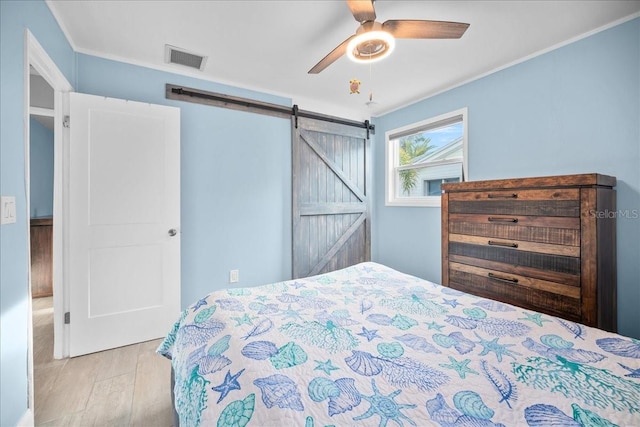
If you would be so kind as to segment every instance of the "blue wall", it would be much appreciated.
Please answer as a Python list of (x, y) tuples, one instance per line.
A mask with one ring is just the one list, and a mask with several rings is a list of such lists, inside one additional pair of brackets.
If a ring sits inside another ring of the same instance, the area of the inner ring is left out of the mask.
[(375, 220), (373, 224), (373, 258), (377, 261), (436, 282), (441, 279), (440, 208), (384, 207), (384, 135), (386, 131), (468, 106), (469, 158), (469, 179), (477, 180), (596, 172), (617, 177), (617, 206), (619, 211), (632, 217), (619, 217), (617, 222), (618, 296), (619, 333), (640, 338), (640, 193), (640, 19), (636, 19), (404, 108), (374, 119), (376, 126), (374, 159)]
[(29, 29), (72, 84), (75, 79), (75, 54), (43, 1), (0, 1), (0, 194), (16, 196), (17, 223), (0, 226), (0, 379), (0, 425), (5, 426), (15, 425), (27, 410), (28, 389), (27, 372), (27, 342), (28, 308), (28, 262), (27, 243), (29, 214), (27, 210), (25, 178), (24, 125), (24, 50), (25, 28)]
[(240, 270), (240, 286), (250, 286), (288, 279), (291, 275), (291, 120), (239, 111), (165, 99), (165, 84), (169, 83), (291, 106), (291, 100), (86, 55), (78, 54), (78, 92), (174, 106), (181, 108), (181, 147), (182, 303), (184, 308), (206, 293), (229, 286), (229, 269)]
[(45, 127), (31, 116), (30, 124), (30, 217), (40, 217), (51, 216), (53, 213), (53, 189), (54, 167), (54, 138), (53, 131)]

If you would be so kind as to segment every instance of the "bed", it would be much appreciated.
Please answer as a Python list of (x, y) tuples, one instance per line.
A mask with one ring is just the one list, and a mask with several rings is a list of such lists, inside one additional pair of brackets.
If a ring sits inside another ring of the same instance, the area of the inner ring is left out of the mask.
[(322, 275), (250, 288), (233, 288), (208, 294), (184, 311), (157, 351), (173, 361), (175, 406), (181, 426), (409, 426), (603, 426), (607, 425), (640, 426), (640, 341), (521, 308), (467, 294), (399, 272), (382, 265), (368, 262)]

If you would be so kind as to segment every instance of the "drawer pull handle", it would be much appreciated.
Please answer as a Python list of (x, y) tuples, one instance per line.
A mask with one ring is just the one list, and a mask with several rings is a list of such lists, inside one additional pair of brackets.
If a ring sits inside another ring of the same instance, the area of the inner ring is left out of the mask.
[(498, 246), (509, 247), (514, 248), (518, 248), (518, 244), (516, 243), (508, 242), (504, 242), (489, 240), (488, 243), (489, 245)]
[(518, 283), (518, 279), (516, 278), (510, 278), (497, 275), (496, 275), (492, 273), (488, 273), (488, 277), (492, 279), (504, 281), (512, 283)]
[(490, 193), (486, 196), (491, 199), (515, 199), (518, 197), (517, 193), (506, 194), (500, 193)]
[(508, 218), (492, 217), (488, 217), (488, 221), (491, 222), (502, 222), (517, 223), (519, 219), (515, 218)]

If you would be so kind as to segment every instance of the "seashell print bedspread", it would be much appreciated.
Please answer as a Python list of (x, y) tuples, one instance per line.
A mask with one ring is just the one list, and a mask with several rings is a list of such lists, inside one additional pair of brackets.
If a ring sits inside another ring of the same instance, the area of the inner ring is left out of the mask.
[(157, 351), (171, 360), (176, 375), (175, 404), (182, 426), (288, 426), (311, 427), (334, 426), (552, 426), (640, 426), (640, 341), (502, 303), (470, 295), (395, 271), (377, 263), (364, 263), (327, 274), (251, 288), (234, 288), (209, 294), (185, 310)]

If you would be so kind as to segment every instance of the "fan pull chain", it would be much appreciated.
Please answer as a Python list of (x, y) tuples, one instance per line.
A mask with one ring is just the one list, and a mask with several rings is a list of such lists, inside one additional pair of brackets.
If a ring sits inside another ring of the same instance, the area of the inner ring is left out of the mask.
[(372, 65), (370, 61), (369, 63), (369, 68), (370, 80), (369, 78), (370, 84), (370, 89), (369, 98), (369, 102), (372, 102), (373, 94), (373, 88), (372, 69)]

